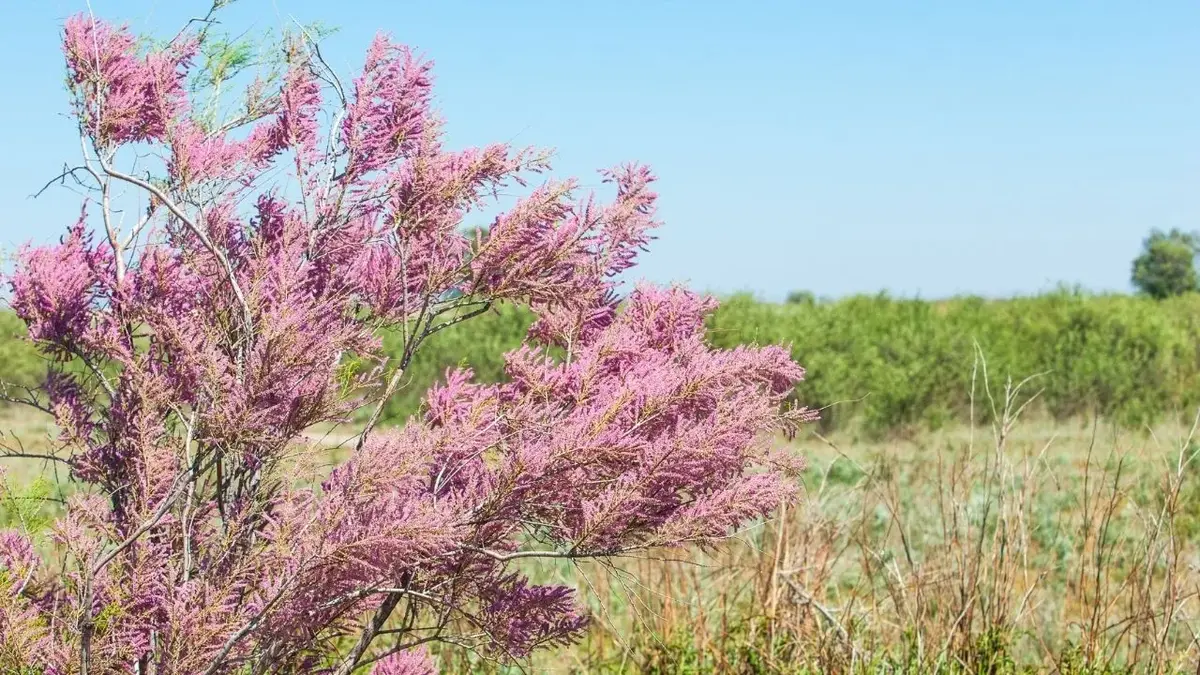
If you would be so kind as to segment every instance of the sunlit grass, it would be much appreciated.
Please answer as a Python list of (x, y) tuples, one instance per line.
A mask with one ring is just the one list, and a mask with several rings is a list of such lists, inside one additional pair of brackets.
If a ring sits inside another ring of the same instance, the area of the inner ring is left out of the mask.
[[(534, 672), (948, 672), (1107, 672), (1170, 672), (1195, 668), (1199, 654), (1193, 631), (1200, 630), (1200, 489), (1187, 428), (1169, 425), (1134, 431), (1111, 425), (1029, 420), (1011, 426), (1001, 443), (991, 427), (958, 426), (901, 439), (868, 441), (843, 432), (827, 438), (810, 429), (789, 446), (808, 459), (803, 500), (784, 509), (772, 521), (750, 525), (712, 552), (660, 551), (604, 563), (560, 561), (526, 564), (535, 581), (574, 585), (593, 614), (593, 629), (573, 648), (538, 655), (524, 669)], [(45, 528), (56, 514), (53, 465), (32, 459), (5, 459), (10, 492), (0, 509), (6, 527)], [(54, 428), (44, 417), (8, 408), (0, 416), (4, 439), (36, 453), (54, 450)], [(354, 428), (316, 429), (309, 438), (328, 447), (328, 467), (347, 456)], [(450, 648), (438, 650), (444, 669), (520, 672)]]

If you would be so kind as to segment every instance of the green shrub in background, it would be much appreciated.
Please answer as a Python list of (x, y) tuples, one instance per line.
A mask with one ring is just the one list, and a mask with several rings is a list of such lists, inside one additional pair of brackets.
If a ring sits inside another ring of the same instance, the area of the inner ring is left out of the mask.
[[(749, 342), (790, 344), (794, 357), (808, 369), (808, 379), (797, 391), (799, 401), (815, 407), (859, 399), (863, 400), (832, 407), (823, 414), (827, 429), (858, 421), (870, 432), (879, 432), (918, 426), (936, 427), (954, 419), (966, 419), (971, 403), (970, 393), (976, 342), (985, 358), (993, 391), (1002, 390), (1005, 378), (1046, 373), (1029, 387), (1042, 390), (1038, 407), (1059, 420), (1096, 413), (1128, 425), (1144, 424), (1174, 413), (1188, 414), (1200, 401), (1200, 295), (1190, 294), (1156, 302), (1147, 298), (1118, 295), (1093, 295), (1064, 290), (1044, 295), (994, 301), (968, 297), (939, 301), (893, 299), (886, 295), (853, 297), (835, 302), (810, 305), (775, 305), (740, 296), (727, 300), (710, 322), (710, 337), (717, 344), (728, 347)], [(975, 408), (986, 415), (989, 403), (979, 397)]]
[(45, 369), (44, 362), (30, 343), (23, 339), (27, 333), (24, 324), (10, 311), (0, 311), (0, 381), (19, 386), (32, 386), (41, 382)]
[[(527, 309), (510, 305), (501, 305), (486, 313), (432, 335), (415, 355), (404, 376), (402, 388), (390, 399), (382, 414), (381, 423), (400, 424), (418, 409), (421, 397), (433, 382), (442, 380), (447, 369), (458, 367), (470, 367), (479, 381), (498, 382), (504, 375), (503, 354), (519, 346), (533, 320), (533, 314)], [(402, 341), (397, 333), (388, 333), (383, 336), (384, 350), (391, 354), (400, 355), (402, 348)]]
[[(743, 295), (726, 298), (709, 323), (710, 339), (719, 346), (774, 343), (789, 345), (795, 358), (808, 369), (808, 378), (796, 392), (799, 403), (825, 409), (822, 424), (826, 430), (855, 426), (870, 434), (933, 428), (968, 418), (976, 342), (985, 357), (993, 392), (1000, 392), (1008, 375), (1018, 380), (1032, 374), (1046, 373), (1028, 386), (1029, 393), (1042, 389), (1035, 410), (1061, 420), (1098, 414), (1131, 427), (1177, 415), (1188, 418), (1200, 403), (1200, 293), (1162, 299), (1122, 295), (1091, 295), (1068, 289), (1042, 295), (1001, 300), (966, 297), (940, 301), (897, 299), (884, 294), (818, 302), (768, 303)], [(471, 366), (481, 380), (495, 381), (503, 377), (503, 353), (518, 346), (533, 317), (527, 310), (505, 306), (433, 336), (409, 366), (403, 387), (384, 410), (383, 423), (399, 424), (418, 408), (420, 393), (452, 366)], [(24, 383), (35, 382), (43, 364), (28, 346), (15, 338), (24, 330), (10, 313), (0, 313), (0, 378)], [(976, 413), (986, 419), (990, 406), (981, 393), (976, 402)], [(399, 351), (399, 339), (385, 335), (385, 349)]]

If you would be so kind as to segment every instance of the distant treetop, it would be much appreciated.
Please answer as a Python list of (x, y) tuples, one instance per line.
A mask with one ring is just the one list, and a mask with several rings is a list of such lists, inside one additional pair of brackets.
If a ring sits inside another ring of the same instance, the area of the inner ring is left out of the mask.
[(1200, 249), (1200, 235), (1173, 229), (1168, 232), (1154, 229), (1143, 243), (1143, 252), (1133, 261), (1131, 281), (1139, 292), (1160, 299), (1198, 290), (1200, 286), (1195, 267), (1195, 258)]

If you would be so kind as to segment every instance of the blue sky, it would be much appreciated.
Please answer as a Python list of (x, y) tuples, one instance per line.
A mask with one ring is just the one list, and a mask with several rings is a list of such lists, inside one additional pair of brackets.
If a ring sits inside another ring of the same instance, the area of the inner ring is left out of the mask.
[[(594, 170), (633, 158), (652, 164), (660, 176), (661, 214), (667, 224), (636, 273), (654, 282), (683, 281), (702, 291), (750, 290), (772, 299), (799, 288), (830, 296), (882, 290), (931, 298), (967, 292), (993, 296), (1034, 292), (1065, 282), (1096, 290), (1127, 290), (1130, 263), (1149, 227), (1200, 229), (1200, 4), (1190, 0), (1131, 1), (707, 2), (631, 1), (531, 2), (241, 0), (225, 15), (228, 28), (268, 30), (291, 20), (320, 20), (341, 28), (323, 48), (333, 65), (350, 74), (374, 32), (383, 29), (435, 59), (439, 99), (453, 146), (502, 140), (556, 147), (558, 171), (593, 182)], [(78, 145), (65, 118), (57, 30), (62, 18), (86, 7), (82, 0), (7, 2), (0, 25), (0, 82), (8, 94), (0, 108), (0, 245), (51, 240), (79, 212), (76, 198), (62, 189), (33, 200), (27, 197), (77, 155)], [(139, 30), (168, 32), (204, 9), (200, 0), (92, 0), (97, 15), (128, 20)]]

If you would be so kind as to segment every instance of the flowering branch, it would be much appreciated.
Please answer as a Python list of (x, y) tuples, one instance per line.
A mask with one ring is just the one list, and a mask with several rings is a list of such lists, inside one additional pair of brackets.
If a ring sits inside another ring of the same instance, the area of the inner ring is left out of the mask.
[[(57, 245), (25, 248), (8, 283), (14, 308), (38, 349), (56, 364), (30, 405), (54, 416), (74, 490), (40, 560), (26, 533), (0, 533), (0, 622), (16, 616), (37, 637), (22, 642), (0, 627), (0, 671), (172, 673), (351, 672), (368, 666), (375, 675), (432, 671), (421, 645), (435, 640), (507, 662), (577, 640), (589, 623), (569, 587), (533, 584), (514, 561), (608, 559), (638, 550), (712, 544), (796, 494), (800, 460), (774, 449), (773, 438), (814, 416), (782, 405), (804, 372), (780, 347), (715, 350), (705, 342), (704, 321), (716, 302), (683, 289), (639, 286), (626, 295), (618, 283), (657, 228), (653, 173), (635, 164), (602, 173), (616, 195), (608, 205), (576, 194), (575, 180), (526, 183), (549, 166), (544, 152), (498, 144), (455, 151), (444, 148), (443, 123), (432, 108), (432, 65), (382, 34), (370, 44), (362, 71), (344, 84), (325, 60), (312, 33), (286, 44), (286, 67), (276, 85), (250, 81), (243, 111), (222, 122), (210, 114), (233, 80), (214, 75), (202, 104), (189, 77), (197, 57), (225, 58), (211, 35), (221, 0), (164, 46), (142, 50), (129, 30), (83, 15), (66, 20), (62, 38), (72, 107), (82, 138), (83, 166), (60, 175), (88, 183), (85, 204), (99, 203), (100, 215), (83, 212)], [(451, 370), (403, 427), (382, 428), (382, 411), (425, 342), (501, 303), (523, 304), (538, 316), (523, 345), (506, 355), (506, 381), (480, 384), (469, 370)], [(346, 459), (328, 472), (328, 454), (305, 436), (315, 426), (342, 423), (361, 412), (368, 418)], [(530, 189), (484, 231), (467, 234), (463, 222), (512, 184)], [(131, 232), (117, 232), (113, 200), (118, 185), (149, 202)], [(159, 174), (118, 166), (122, 151), (138, 146), (164, 159)], [(381, 331), (399, 332), (401, 353), (383, 354)]]

